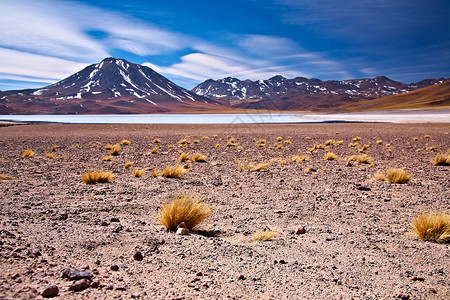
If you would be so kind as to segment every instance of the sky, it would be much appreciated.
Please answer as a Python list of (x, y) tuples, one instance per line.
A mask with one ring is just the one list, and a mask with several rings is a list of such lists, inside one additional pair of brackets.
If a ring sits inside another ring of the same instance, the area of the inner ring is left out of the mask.
[(450, 1), (446, 0), (237, 0), (220, 1), (186, 0), (133, 0), (125, 1), (103, 0), (76, 1), (54, 0), (0, 0), (0, 90), (7, 90), (43, 87), (63, 79), (91, 64), (97, 63), (109, 56), (123, 59), (150, 67), (181, 86), (190, 89), (208, 78), (219, 79), (230, 76), (245, 80), (267, 79), (278, 74), (291, 78), (299, 76), (324, 80), (337, 80), (372, 77), (383, 75), (405, 83), (415, 82), (428, 78), (450, 77)]

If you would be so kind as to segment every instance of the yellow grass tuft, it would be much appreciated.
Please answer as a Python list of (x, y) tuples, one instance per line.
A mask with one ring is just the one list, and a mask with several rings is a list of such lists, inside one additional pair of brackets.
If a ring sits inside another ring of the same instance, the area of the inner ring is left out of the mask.
[(25, 150), (22, 154), (22, 157), (25, 158), (30, 158), (34, 156), (35, 155), (35, 151), (34, 153), (31, 149), (29, 149)]
[(413, 219), (411, 224), (412, 234), (420, 239), (425, 241), (429, 241), (441, 243), (450, 243), (450, 215), (443, 212), (431, 212), (428, 214), (422, 213), (417, 216)]
[(307, 140), (311, 140), (312, 138), (308, 136), (304, 138)]
[(156, 138), (153, 140), (153, 143), (160, 143), (161, 142), (160, 139)]
[(119, 155), (119, 154), (121, 147), (120, 149), (120, 144), (116, 144), (111, 148), (110, 153), (110, 155)]
[(207, 156), (200, 153), (198, 153), (194, 154), (194, 155), (190, 157), (190, 161), (193, 162), (205, 162), (207, 157)]
[(132, 143), (128, 140), (124, 139), (120, 141), (120, 144), (123, 145), (128, 145)]
[(186, 137), (178, 141), (178, 144), (186, 146), (187, 145), (191, 143), (192, 142), (188, 140), (188, 136), (186, 136)]
[(236, 140), (232, 137), (230, 137), (226, 145), (224, 145), (228, 147), (233, 146), (237, 146)]
[(335, 154), (331, 152), (329, 152), (325, 154), (323, 159), (326, 160), (334, 160), (338, 159), (338, 156)]
[(378, 140), (377, 139), (376, 144), (382, 144), (384, 142), (382, 140)]
[(238, 172), (242, 172), (243, 171), (245, 167), (244, 164), (240, 163), (238, 166)]
[(239, 151), (242, 151), (243, 149), (243, 147), (242, 146), (238, 146), (236, 149)]
[(278, 141), (282, 141), (284, 139), (281, 137), (277, 137), (276, 141), (277, 140)]
[(365, 154), (360, 154), (362, 155), (352, 155), (349, 159), (349, 161), (355, 161), (359, 163), (372, 164), (374, 161), (375, 160), (371, 157)]
[(352, 139), (353, 142), (360, 141), (361, 139), (362, 138), (358, 136)]
[(435, 147), (433, 146), (429, 146), (431, 147), (427, 147), (426, 150), (427, 151), (435, 151)]
[(431, 160), (431, 164), (435, 166), (449, 166), (450, 164), (450, 154), (438, 154)]
[(248, 170), (253, 172), (257, 171), (261, 171), (268, 167), (270, 164), (270, 162), (266, 162), (268, 163), (260, 163), (255, 166), (254, 166), (251, 164), (248, 165)]
[(168, 230), (175, 231), (178, 225), (183, 222), (190, 231), (199, 224), (209, 218), (213, 213), (213, 207), (209, 205), (203, 197), (193, 194), (182, 194), (174, 197), (171, 202), (162, 205), (157, 214), (157, 218), (161, 224), (165, 226)]
[(285, 161), (287, 160), (281, 159), (279, 162), (280, 165), (286, 165), (287, 162)]
[(185, 153), (181, 151), (180, 154), (179, 158), (178, 159), (179, 162), (184, 162), (188, 160), (189, 158), (189, 153)]
[(348, 146), (349, 147), (355, 147), (359, 145), (359, 143), (357, 142), (353, 143), (349, 143)]
[(360, 153), (364, 151), (368, 148), (370, 147), (368, 146), (370, 145), (366, 144), (360, 147), (358, 147), (358, 152), (360, 152)]
[(266, 142), (268, 142), (264, 139), (261, 139), (257, 141), (257, 147), (264, 147), (266, 146)]
[(334, 144), (337, 145), (342, 145), (344, 141), (342, 140), (338, 140), (340, 141), (335, 141)]
[(127, 169), (133, 166), (134, 162), (127, 162), (124, 166), (125, 169)]
[(203, 136), (202, 139), (209, 139), (209, 137), (207, 136)]
[(216, 134), (212, 135), (212, 138), (217, 138), (218, 136), (219, 135)]
[(333, 145), (335, 141), (332, 139), (325, 141), (324, 144), (326, 146)]
[(430, 138), (430, 135), (425, 135), (424, 138)]
[(91, 141), (86, 145), (90, 147), (94, 145), (95, 144)]
[(315, 168), (309, 167), (307, 168), (305, 168), (304, 171), (306, 173), (316, 172), (317, 170)]
[(387, 142), (386, 147), (390, 147), (391, 145), (392, 144), (388, 143)]
[(82, 179), (85, 184), (105, 183), (109, 182), (113, 179), (114, 175), (112, 171), (103, 172), (101, 171), (88, 171), (87, 173), (83, 173), (81, 176)]
[(378, 171), (374, 174), (374, 175), (373, 179), (377, 181), (384, 181), (386, 178), (386, 174), (384, 172)]
[(157, 147), (155, 147), (153, 148), (146, 153), (146, 155), (149, 155), (157, 152), (159, 148)]
[(270, 230), (271, 229), (265, 229), (263, 230), (257, 230), (257, 231), (253, 233), (252, 240), (255, 241), (266, 241), (270, 240), (275, 237), (278, 233), (278, 232)]
[(143, 176), (146, 170), (145, 168), (143, 169), (134, 168), (133, 171), (133, 176), (138, 177), (139, 177)]
[(411, 174), (407, 174), (405, 170), (400, 168), (389, 168), (386, 172), (386, 178), (389, 183), (397, 183), (401, 184), (406, 183), (412, 178), (412, 175)]
[(105, 156), (101, 158), (101, 161), (110, 161), (115, 157), (111, 155), (107, 156)]
[(53, 159), (55, 157), (54, 154), (50, 153), (46, 153), (45, 156), (47, 158)]
[(193, 140), (192, 143), (197, 144), (201, 141), (199, 140)]
[(173, 165), (175, 166), (166, 166), (159, 175), (163, 177), (170, 178), (179, 178), (189, 171), (190, 170), (186, 169), (182, 166), (178, 165)]
[(109, 150), (110, 150), (115, 146), (108, 144), (104, 146), (104, 149)]
[(0, 181), (5, 180), (17, 180), (17, 178), (4, 174), (0, 174)]
[(282, 143), (287, 144), (291, 144), (292, 143), (290, 139), (286, 140)]
[(54, 152), (56, 150), (57, 146), (56, 145), (52, 145), (50, 149), (51, 152)]
[(414, 137), (413, 140), (416, 141), (420, 138), (417, 137)]

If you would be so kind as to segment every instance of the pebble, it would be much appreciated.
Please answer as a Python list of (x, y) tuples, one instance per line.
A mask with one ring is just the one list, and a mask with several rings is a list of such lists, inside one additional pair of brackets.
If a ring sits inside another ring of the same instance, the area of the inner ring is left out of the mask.
[(184, 228), (188, 229), (185, 223), (183, 222), (182, 222), (178, 224), (177, 229), (178, 230), (180, 228)]
[(396, 298), (404, 300), (409, 300), (410, 298), (411, 297), (407, 294), (402, 293), (398, 293), (396, 296)]
[(66, 268), (68, 269), (63, 270), (60, 277), (65, 278), (72, 280), (89, 279), (91, 279), (95, 276), (89, 272), (85, 271), (81, 271), (74, 269), (70, 268)]
[(91, 287), (91, 281), (86, 279), (82, 279), (75, 281), (69, 288), (69, 290), (77, 292), (80, 291), (84, 290), (90, 287)]
[(143, 260), (143, 256), (141, 252), (140, 251), (136, 251), (133, 256), (134, 260), (138, 261), (142, 261)]
[(306, 231), (304, 227), (302, 226), (300, 226), (296, 228), (295, 233), (296, 234), (304, 234)]
[(238, 279), (240, 280), (244, 280), (247, 278), (242, 274), (240, 275), (239, 275)]
[(117, 265), (111, 265), (110, 269), (113, 271), (118, 271), (119, 270), (119, 266)]
[(110, 220), (110, 222), (120, 222), (119, 218), (115, 217), (112, 217)]
[(189, 230), (186, 228), (178, 228), (176, 232), (176, 234), (181, 235), (185, 235), (189, 234)]
[(41, 293), (41, 296), (46, 298), (55, 297), (59, 294), (59, 288), (55, 285), (49, 285), (45, 287)]

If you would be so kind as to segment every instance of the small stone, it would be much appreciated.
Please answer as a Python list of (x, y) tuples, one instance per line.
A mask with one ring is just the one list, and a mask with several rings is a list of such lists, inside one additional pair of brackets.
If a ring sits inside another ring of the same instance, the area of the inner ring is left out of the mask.
[(304, 234), (306, 231), (304, 227), (302, 226), (300, 226), (296, 228), (295, 233), (296, 234)]
[(113, 289), (120, 291), (125, 291), (128, 289), (124, 286), (117, 286)]
[(182, 222), (178, 224), (177, 229), (178, 230), (180, 228), (186, 228), (187, 230), (187, 227), (185, 223), (183, 222)]
[(185, 235), (189, 234), (189, 230), (186, 228), (178, 228), (176, 232), (176, 234), (181, 235)]
[(357, 190), (366, 191), (371, 191), (371, 188), (366, 186), (365, 186), (360, 185), (356, 187)]
[(285, 213), (285, 211), (283, 210), (274, 210), (274, 213), (279, 214)]
[(113, 271), (118, 271), (119, 270), (119, 266), (117, 265), (111, 265), (110, 269)]
[(59, 294), (59, 288), (55, 285), (47, 285), (49, 286), (45, 287), (41, 293), (41, 296), (46, 298), (55, 297)]
[(100, 281), (93, 281), (90, 286), (92, 288), (96, 288), (100, 287)]
[(107, 226), (110, 224), (106, 221), (102, 221), (101, 224), (101, 226)]
[(123, 226), (119, 224), (119, 225), (114, 228), (113, 231), (114, 233), (118, 233), (123, 230)]
[(69, 290), (77, 292), (84, 290), (90, 287), (91, 285), (91, 281), (86, 279), (81, 279), (79, 280), (74, 282), (69, 288)]
[(411, 278), (413, 281), (424, 281), (426, 280), (422, 277), (414, 276)]
[(115, 217), (112, 217), (110, 220), (110, 222), (120, 222), (119, 218)]
[(346, 165), (348, 167), (352, 167), (353, 166), (351, 162), (349, 160)]
[(72, 280), (88, 279), (92, 279), (94, 275), (89, 272), (85, 271), (81, 271), (74, 269), (70, 268), (66, 268), (61, 274), (61, 278), (66, 278)]
[(410, 296), (408, 294), (400, 293), (396, 295), (396, 298), (404, 300), (409, 300), (410, 298)]
[(286, 264), (288, 263), (284, 260), (282, 259), (278, 261), (280, 262), (278, 263), (282, 264)]
[(244, 280), (247, 278), (242, 274), (240, 275), (239, 275), (238, 279), (240, 280)]
[(143, 260), (143, 256), (141, 252), (140, 251), (136, 251), (133, 256), (134, 260), (138, 261), (142, 261)]

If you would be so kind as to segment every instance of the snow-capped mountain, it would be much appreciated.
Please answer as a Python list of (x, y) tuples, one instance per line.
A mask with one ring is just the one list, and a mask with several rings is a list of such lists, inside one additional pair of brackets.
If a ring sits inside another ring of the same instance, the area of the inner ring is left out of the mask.
[(52, 114), (81, 113), (142, 113), (169, 112), (175, 109), (194, 107), (198, 108), (204, 105), (218, 104), (213, 100), (198, 95), (177, 85), (148, 67), (132, 63), (125, 60), (109, 57), (99, 63), (93, 64), (78, 72), (54, 84), (39, 89), (27, 90), (7, 91), (0, 93), (0, 113), (48, 113)]
[[(259, 80), (255, 81), (247, 80), (242, 81), (236, 78), (228, 77), (223, 79), (215, 80), (209, 79), (193, 88), (191, 91), (203, 96), (215, 99), (220, 99), (232, 101), (233, 107), (263, 109), (308, 109), (316, 107), (327, 107), (336, 106), (348, 102), (358, 101), (362, 99), (372, 99), (405, 93), (416, 89), (442, 82), (446, 79), (430, 79), (411, 84), (407, 84), (395, 81), (383, 76), (378, 76), (374, 78), (368, 78), (336, 81), (336, 80), (322, 81), (318, 79), (310, 79), (302, 77), (298, 77), (293, 79), (288, 79), (280, 75), (278, 75), (266, 80)], [(233, 101), (231, 100), (244, 100), (242, 101)], [(260, 98), (260, 101), (254, 101)]]

